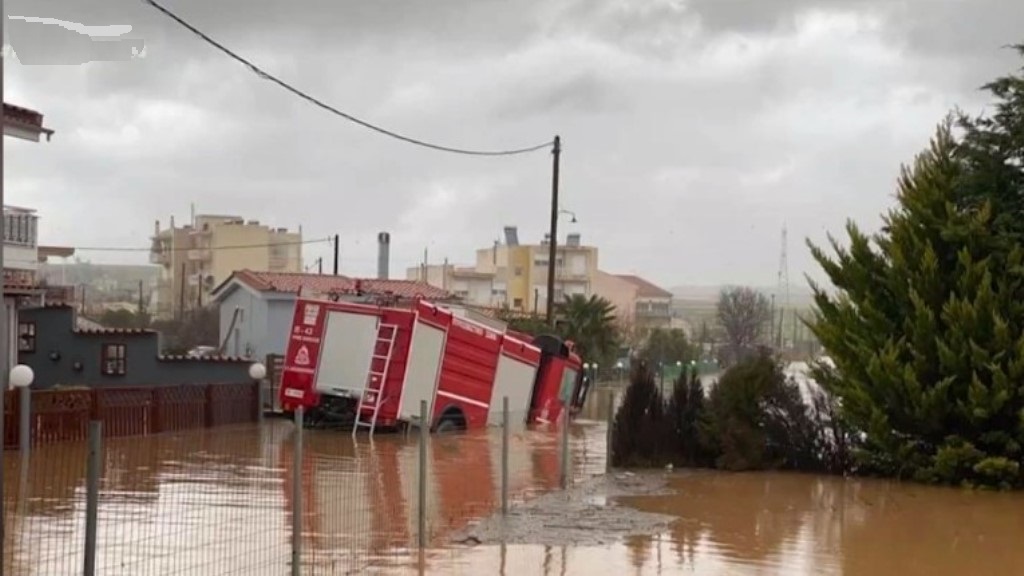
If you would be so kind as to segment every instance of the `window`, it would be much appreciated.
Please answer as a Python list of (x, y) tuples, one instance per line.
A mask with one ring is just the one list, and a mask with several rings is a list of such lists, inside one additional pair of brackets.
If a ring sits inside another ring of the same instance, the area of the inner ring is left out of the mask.
[(126, 374), (126, 344), (103, 344), (101, 362), (101, 372), (103, 375), (116, 376), (122, 376)]
[(523, 299), (521, 298), (514, 298), (513, 303), (513, 307), (517, 309), (522, 309), (523, 307)]
[(521, 266), (517, 266), (514, 268), (514, 272), (515, 276), (522, 276), (523, 272), (523, 268)]
[(18, 352), (24, 352), (31, 353), (36, 351), (36, 326), (35, 322), (20, 322), (18, 326), (18, 333), (19, 337), (18, 344)]

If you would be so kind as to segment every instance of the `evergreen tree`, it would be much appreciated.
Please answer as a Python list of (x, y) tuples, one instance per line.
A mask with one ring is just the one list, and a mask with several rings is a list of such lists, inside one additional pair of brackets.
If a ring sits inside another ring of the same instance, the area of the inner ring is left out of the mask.
[(952, 135), (951, 121), (941, 125), (930, 147), (899, 177), (898, 205), (885, 216), (883, 229), (871, 239), (851, 223), (846, 226), (851, 245), (843, 249), (831, 238), (834, 259), (812, 244), (810, 250), (837, 290), (835, 296), (814, 285), (816, 312), (810, 324), (836, 368), (816, 370), (817, 379), (840, 401), (842, 416), (863, 440), (853, 454), (867, 471), (951, 483), (965, 482), (1004, 486), (1021, 484), (1021, 446), (1024, 440), (1024, 253), (1018, 243), (1006, 240), (1010, 223), (995, 224), (991, 198), (982, 194), (982, 162), (967, 162)]
[(612, 438), (612, 464), (617, 467), (633, 467), (656, 466), (662, 463), (666, 445), (664, 435), (664, 401), (655, 383), (653, 374), (646, 364), (641, 363), (633, 372), (624, 398), (614, 418)]
[(796, 384), (786, 378), (777, 362), (769, 353), (762, 351), (758, 355), (747, 358), (729, 369), (712, 389), (708, 402), (708, 417), (704, 422), (703, 435), (706, 443), (717, 455), (715, 463), (718, 468), (736, 471), (782, 468), (808, 471), (821, 469), (822, 450), (818, 443), (818, 429), (812, 420)]
[(676, 382), (666, 407), (667, 447), (670, 452), (670, 459), (677, 465), (689, 467), (708, 467), (713, 466), (716, 455), (708, 444), (703, 432), (707, 425), (706, 399), (704, 389), (696, 370), (691, 371), (683, 370)]

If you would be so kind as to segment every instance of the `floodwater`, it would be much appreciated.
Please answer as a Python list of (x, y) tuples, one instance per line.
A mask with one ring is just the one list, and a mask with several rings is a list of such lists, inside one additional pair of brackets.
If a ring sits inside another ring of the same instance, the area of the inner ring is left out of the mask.
[[(293, 423), (269, 418), (264, 424), (209, 429), (147, 437), (107, 439), (104, 443), (104, 460), (98, 508), (97, 574), (106, 575), (237, 574), (241, 575), (288, 574), (291, 566), (293, 512), (299, 510), (303, 574), (344, 574), (378, 570), (434, 573), (433, 558), (446, 552), (456, 531), (501, 509), (502, 430), (429, 437), (426, 448), (425, 514), (427, 553), (418, 554), (419, 435), (379, 434), (371, 440), (362, 432), (357, 440), (344, 431), (305, 430), (302, 454), (296, 455)], [(87, 447), (83, 444), (62, 444), (36, 447), (26, 460), (17, 451), (4, 454), (5, 532), (3, 554), (5, 575), (81, 575), (84, 558)], [(555, 429), (528, 429), (513, 427), (509, 439), (509, 492), (512, 505), (558, 489), (560, 474), (560, 434)], [(593, 422), (580, 422), (570, 428), (571, 473), (576, 480), (604, 471), (604, 427)]]
[[(439, 574), (580, 575), (669, 574), (904, 576), (1024, 574), (1024, 494), (977, 492), (871, 480), (775, 473), (655, 472), (635, 475), (655, 477), (669, 489), (668, 494), (614, 498), (584, 491), (592, 507), (615, 506), (613, 514), (658, 514), (670, 517), (648, 533), (628, 536), (611, 543), (569, 542), (558, 531), (575, 520), (568, 514), (559, 523), (539, 521), (537, 532), (527, 543), (496, 545), (457, 541), (464, 530), (497, 513), (500, 507), (501, 431), (430, 437), (427, 447), (426, 505), (427, 549), (418, 552), (419, 447), (416, 436), (380, 435), (354, 441), (349, 433), (306, 430), (301, 456), (297, 459), (290, 422), (269, 420), (262, 426), (245, 426), (105, 441), (99, 513), (98, 575), (288, 575), (291, 561), (293, 511), (299, 510), (302, 574)], [(5, 574), (58, 576), (83, 573), (86, 449), (82, 444), (37, 447), (26, 462), (14, 451), (4, 458), (6, 532), (3, 557)], [(510, 434), (509, 483), (513, 508), (525, 501), (553, 506), (549, 517), (559, 518), (559, 502), (570, 504), (574, 496), (559, 493), (559, 434), (553, 430), (518, 430)], [(569, 435), (574, 483), (581, 486), (605, 469), (605, 418), (612, 398), (598, 389)], [(573, 514), (588, 514), (577, 500)]]

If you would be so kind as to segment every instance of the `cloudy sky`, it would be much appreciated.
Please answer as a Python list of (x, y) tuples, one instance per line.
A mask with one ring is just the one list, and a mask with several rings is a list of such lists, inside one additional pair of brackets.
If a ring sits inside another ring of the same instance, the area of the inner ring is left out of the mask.
[[(225, 45), (297, 87), (347, 112), (408, 135), (450, 146), (489, 149), (515, 148), (545, 142), (557, 133), (563, 138), (562, 203), (579, 221), (560, 225), (600, 248), (600, 266), (607, 271), (640, 274), (662, 284), (775, 283), (783, 224), (789, 229), (789, 273), (795, 283), (814, 270), (803, 239), (821, 241), (850, 217), (872, 230), (892, 200), (896, 172), (923, 146), (944, 114), (954, 106), (982, 113), (988, 100), (979, 85), (1022, 64), (1004, 45), (1024, 41), (1024, 3), (1007, 0), (576, 0), (159, 0), (168, 8)], [(373, 275), (377, 231), (392, 232), (393, 275), (423, 259), (471, 262), (474, 248), (490, 246), (505, 225), (518, 225), (522, 241), (539, 239), (547, 226), (552, 159), (546, 150), (516, 157), (485, 158), (450, 155), (389, 139), (319, 109), (250, 72), (140, 0), (7, 0), (8, 16), (50, 18), (93, 26), (128, 25), (146, 47), (141, 58), (74, 65), (27, 65), (12, 57), (5, 61), (5, 101), (39, 110), (56, 133), (50, 144), (5, 141), (6, 202), (39, 209), (44, 242), (85, 247), (146, 247), (156, 220), (186, 220), (193, 201), (199, 212), (234, 213), (278, 226), (302, 227), (307, 239), (340, 234), (343, 273)], [(95, 262), (146, 262), (146, 253), (80, 252)], [(331, 252), (323, 243), (305, 249), (307, 263)]]

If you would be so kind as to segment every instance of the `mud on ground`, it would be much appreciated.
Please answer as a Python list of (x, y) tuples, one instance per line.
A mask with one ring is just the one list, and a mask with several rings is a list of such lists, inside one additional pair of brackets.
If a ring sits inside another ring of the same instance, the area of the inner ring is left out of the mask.
[(616, 503), (614, 499), (621, 497), (672, 494), (667, 487), (667, 476), (661, 472), (618, 472), (584, 481), (563, 492), (550, 493), (522, 504), (511, 506), (507, 518), (499, 513), (459, 532), (453, 537), (453, 544), (471, 545), (508, 543), (565, 546), (601, 546), (616, 542), (627, 536), (658, 533), (677, 517), (643, 512)]

